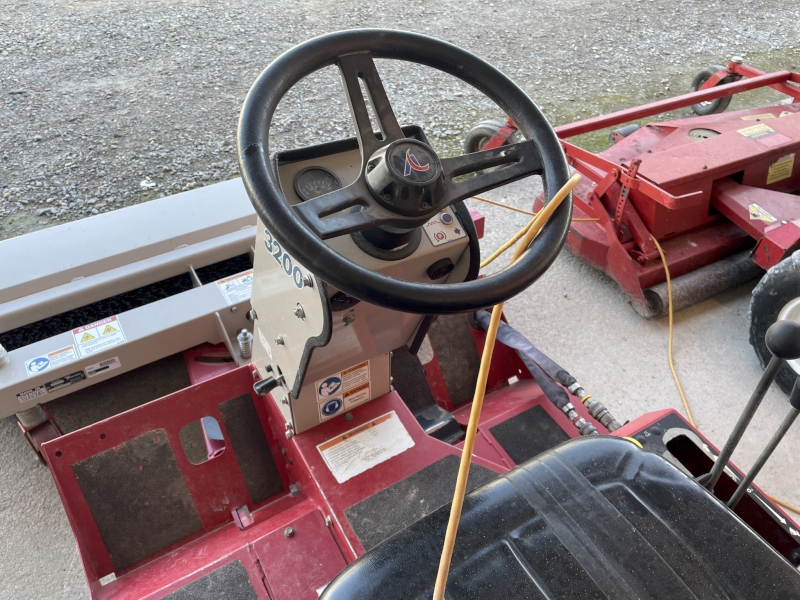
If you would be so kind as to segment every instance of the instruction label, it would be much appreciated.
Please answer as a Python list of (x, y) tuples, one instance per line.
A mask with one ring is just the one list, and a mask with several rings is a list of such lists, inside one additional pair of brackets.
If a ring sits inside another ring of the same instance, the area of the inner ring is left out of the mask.
[(319, 452), (336, 480), (340, 484), (413, 447), (414, 442), (395, 411), (391, 411), (343, 434), (329, 440), (317, 446)]
[(105, 350), (109, 348), (127, 342), (126, 338), (120, 322), (116, 316), (113, 316), (88, 325), (77, 328), (73, 330), (73, 335), (80, 357), (84, 358)]
[(433, 246), (439, 246), (466, 237), (467, 235), (462, 226), (451, 210), (447, 208), (439, 214), (432, 218), (423, 226), (423, 230)]
[(782, 157), (771, 163), (769, 167), (766, 183), (768, 185), (791, 177), (793, 170), (795, 158), (795, 154), (793, 153)]
[(370, 361), (365, 361), (316, 382), (315, 387), (319, 412), (319, 417), (321, 422), (333, 417), (339, 413), (350, 409), (371, 399), (370, 370)]
[(740, 134), (751, 139), (755, 140), (777, 133), (772, 128), (765, 124), (760, 124), (737, 130)]
[(750, 220), (759, 220), (768, 223), (774, 223), (777, 219), (756, 203), (748, 204), (749, 216)]
[(771, 113), (763, 113), (765, 114), (750, 115), (741, 117), (741, 120), (750, 121), (756, 121), (775, 118), (775, 115)]
[(217, 286), (225, 299), (228, 305), (231, 305), (251, 299), (253, 278), (253, 269), (225, 278), (216, 281)]
[(85, 368), (86, 375), (90, 378), (121, 367), (121, 362), (117, 356), (89, 366)]
[(69, 346), (29, 360), (25, 362), (27, 376), (31, 377), (52, 369), (57, 368), (64, 364), (77, 360), (78, 356), (74, 346)]

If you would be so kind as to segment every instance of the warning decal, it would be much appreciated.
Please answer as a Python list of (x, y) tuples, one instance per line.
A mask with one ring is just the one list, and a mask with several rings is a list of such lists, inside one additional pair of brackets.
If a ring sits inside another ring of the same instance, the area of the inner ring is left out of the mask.
[(750, 115), (741, 117), (741, 119), (746, 121), (751, 120), (755, 121), (767, 119), (775, 118), (775, 115), (771, 113), (763, 113), (765, 114)]
[(74, 329), (72, 333), (80, 355), (83, 359), (84, 358), (103, 351), (127, 341), (120, 322), (115, 315), (97, 322)]
[(27, 376), (31, 377), (43, 372), (56, 368), (78, 359), (74, 346), (69, 346), (29, 360), (25, 362)]
[(217, 286), (225, 299), (228, 305), (235, 304), (250, 299), (252, 291), (253, 271), (251, 268), (250, 270), (225, 278), (216, 281)]
[(320, 423), (346, 410), (350, 409), (371, 399), (370, 372), (370, 361), (365, 361), (316, 382), (315, 387), (318, 403)]
[(753, 203), (748, 205), (749, 215), (750, 220), (759, 220), (768, 223), (772, 223), (778, 220), (777, 219), (757, 204)]
[(795, 157), (794, 153), (782, 157), (771, 163), (768, 170), (766, 184), (768, 185), (791, 177), (793, 170)]
[(413, 440), (395, 412), (392, 411), (317, 446), (317, 448), (337, 482), (341, 484), (352, 478), (401, 453), (415, 445)]
[(736, 131), (744, 136), (754, 140), (768, 136), (776, 133), (776, 131), (764, 124), (760, 124), (741, 129)]

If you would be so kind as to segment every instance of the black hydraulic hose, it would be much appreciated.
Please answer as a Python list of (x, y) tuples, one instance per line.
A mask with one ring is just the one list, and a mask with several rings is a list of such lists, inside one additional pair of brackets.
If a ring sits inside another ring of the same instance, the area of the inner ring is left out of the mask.
[[(549, 400), (570, 418), (583, 435), (590, 435), (598, 433), (593, 425), (582, 419), (574, 409), (564, 388), (579, 398), (591, 415), (611, 432), (622, 426), (608, 411), (603, 404), (590, 398), (572, 375), (539, 350), (526, 337), (501, 320), (497, 334), (497, 340), (515, 350), (535, 380)], [(487, 330), (491, 316), (487, 311), (481, 310), (474, 313), (475, 320), (481, 329)]]
[[(530, 365), (535, 364), (551, 378), (568, 388), (578, 382), (573, 376), (539, 350), (527, 339), (521, 334), (506, 323), (501, 321), (498, 329), (497, 340), (509, 347), (514, 348), (533, 375)], [(487, 330), (491, 314), (484, 310), (475, 312), (475, 316), (482, 329)]]

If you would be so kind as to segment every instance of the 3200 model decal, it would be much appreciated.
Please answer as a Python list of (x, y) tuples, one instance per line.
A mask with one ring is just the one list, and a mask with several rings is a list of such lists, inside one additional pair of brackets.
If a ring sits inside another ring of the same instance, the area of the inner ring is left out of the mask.
[(304, 274), (300, 267), (294, 264), (291, 256), (285, 252), (279, 242), (273, 238), (269, 231), (265, 229), (264, 231), (266, 236), (265, 245), (268, 250), (281, 268), (282, 268), (286, 275), (291, 277), (296, 287), (301, 290), (304, 286)]

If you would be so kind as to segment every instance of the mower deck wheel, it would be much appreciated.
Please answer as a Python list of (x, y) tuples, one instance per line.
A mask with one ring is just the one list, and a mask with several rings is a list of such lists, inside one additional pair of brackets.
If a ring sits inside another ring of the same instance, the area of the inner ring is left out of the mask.
[[(782, 315), (781, 313), (788, 304), (800, 295), (800, 250), (767, 271), (753, 291), (749, 309), (750, 331), (750, 341), (762, 366), (766, 366), (772, 356), (765, 343), (766, 330), (780, 318), (792, 318), (796, 320), (795, 315)], [(787, 364), (783, 366), (776, 379), (777, 384), (785, 393), (789, 394), (799, 374)]]
[[(732, 96), (726, 96), (715, 100), (702, 102), (691, 106), (694, 113), (699, 116), (704, 116), (721, 113), (725, 111), (730, 103)], [(722, 66), (708, 66), (701, 70), (694, 78), (691, 85), (692, 91), (698, 91), (701, 86), (718, 71), (726, 69)], [(731, 83), (735, 80), (733, 76), (728, 76), (721, 80), (717, 85), (722, 85)]]
[[(469, 131), (466, 136), (463, 145), (464, 153), (473, 153), (481, 151), (486, 144), (497, 134), (504, 124), (497, 120), (485, 120), (480, 123)], [(519, 136), (514, 132), (503, 145), (512, 144), (519, 142)]]

